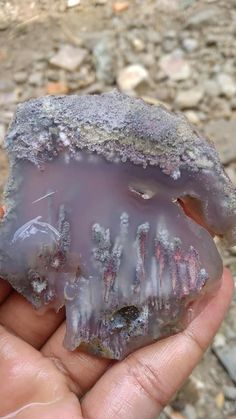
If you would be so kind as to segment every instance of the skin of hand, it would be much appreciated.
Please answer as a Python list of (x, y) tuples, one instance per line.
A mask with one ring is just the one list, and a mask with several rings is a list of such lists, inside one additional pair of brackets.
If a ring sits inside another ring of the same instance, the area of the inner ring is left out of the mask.
[(40, 316), (24, 298), (11, 289), (5, 281), (0, 280), (0, 418), (35, 419), (116, 419), (156, 419), (158, 415), (180, 387), (200, 360), (204, 352), (210, 344), (224, 317), (231, 300), (233, 292), (233, 282), (229, 271), (225, 270), (221, 286), (215, 296), (206, 302), (201, 312), (190, 324), (185, 331), (138, 350), (120, 362), (97, 358), (80, 351), (69, 352), (61, 345), (65, 331), (64, 312), (55, 313), (51, 310)]

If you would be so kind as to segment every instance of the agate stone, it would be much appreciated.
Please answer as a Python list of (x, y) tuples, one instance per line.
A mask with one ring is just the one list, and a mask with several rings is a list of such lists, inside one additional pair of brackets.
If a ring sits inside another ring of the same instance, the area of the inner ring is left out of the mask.
[(231, 243), (236, 243), (236, 196), (235, 191), (220, 162), (213, 144), (205, 139), (181, 114), (172, 113), (160, 106), (151, 106), (138, 99), (115, 92), (106, 94), (92, 96), (49, 96), (29, 101), (19, 105), (6, 138), (6, 147), (10, 162), (10, 175), (5, 191), (5, 214), (0, 224), (0, 275), (37, 308), (44, 307), (59, 309), (65, 305), (67, 326), (65, 345), (69, 350), (85, 348), (94, 354), (110, 358), (121, 359), (134, 350), (183, 329), (191, 318), (191, 308), (194, 302), (214, 293), (219, 285), (222, 272), (222, 262), (213, 239), (216, 235)]

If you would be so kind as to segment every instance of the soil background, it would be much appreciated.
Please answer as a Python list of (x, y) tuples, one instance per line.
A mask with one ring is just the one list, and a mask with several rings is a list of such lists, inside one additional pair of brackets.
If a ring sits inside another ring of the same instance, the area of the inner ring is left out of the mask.
[[(35, 97), (47, 94), (77, 94), (105, 92), (117, 87), (122, 91), (142, 98), (152, 104), (162, 103), (169, 108), (181, 111), (209, 137), (215, 142), (227, 172), (236, 187), (236, 0), (146, 0), (115, 1), (103, 0), (37, 0), (0, 0), (0, 193), (7, 177), (8, 165), (4, 149), (4, 137), (17, 103)], [(183, 388), (159, 417), (163, 418), (184, 419), (222, 419), (227, 418), (236, 419), (236, 295), (228, 314), (212, 345)], [(230, 267), (236, 279), (236, 248), (221, 250), (225, 265)]]

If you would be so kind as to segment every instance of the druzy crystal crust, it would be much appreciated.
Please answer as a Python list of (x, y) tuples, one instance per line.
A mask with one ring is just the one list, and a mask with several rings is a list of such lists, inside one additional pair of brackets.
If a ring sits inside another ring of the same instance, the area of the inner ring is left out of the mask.
[(183, 329), (188, 319), (189, 307), (204, 296), (213, 293), (220, 283), (222, 263), (213, 239), (216, 234), (234, 244), (236, 237), (236, 193), (221, 165), (214, 146), (200, 135), (182, 115), (172, 113), (160, 106), (151, 106), (138, 99), (113, 92), (96, 96), (80, 96), (44, 97), (19, 105), (6, 139), (6, 146), (11, 164), (9, 180), (5, 192), (6, 213), (0, 225), (0, 275), (37, 308), (44, 306), (59, 308), (65, 305), (67, 326), (65, 345), (71, 351), (81, 346), (100, 356), (121, 359), (137, 348)]

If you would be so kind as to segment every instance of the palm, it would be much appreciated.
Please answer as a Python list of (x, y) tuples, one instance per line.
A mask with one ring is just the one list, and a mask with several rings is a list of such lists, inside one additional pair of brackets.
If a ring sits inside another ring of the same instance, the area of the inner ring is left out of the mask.
[(207, 304), (202, 312), (184, 332), (139, 350), (120, 363), (94, 357), (79, 351), (69, 352), (63, 348), (62, 342), (65, 331), (64, 316), (63, 312), (57, 314), (50, 312), (40, 316), (21, 296), (10, 290), (4, 282), (0, 280), (0, 353), (0, 418), (35, 419), (47, 418), (54, 419), (77, 419), (81, 418), (92, 419), (137, 419), (142, 418), (155, 419), (163, 407), (182, 384), (201, 357), (217, 330), (230, 302), (233, 288), (230, 274), (225, 272), (222, 287), (214, 298)]

